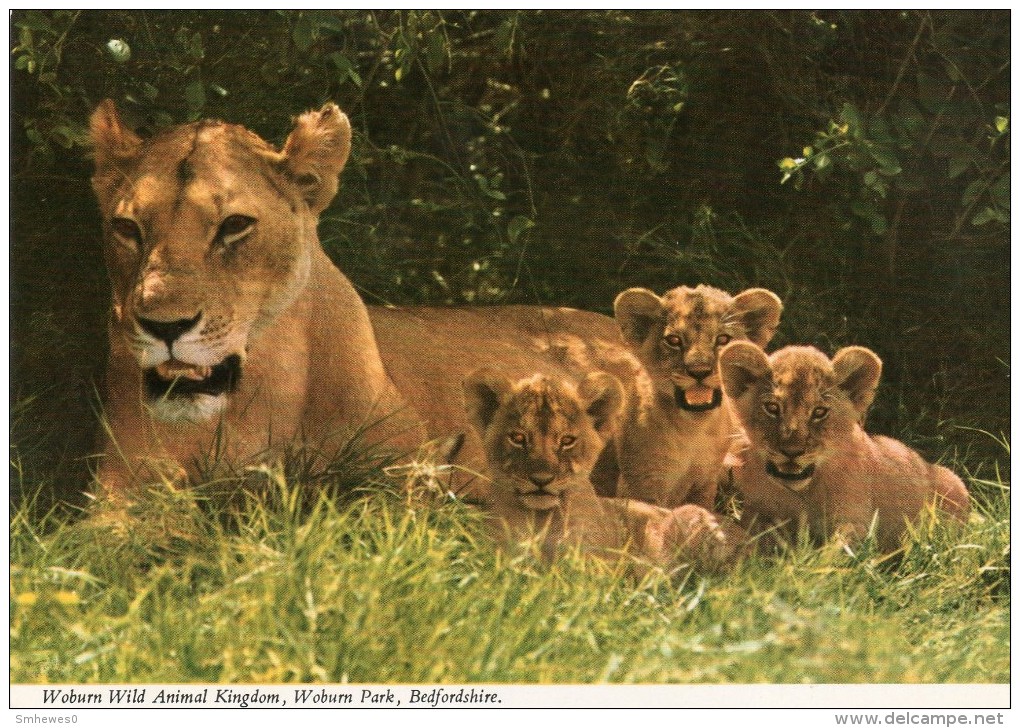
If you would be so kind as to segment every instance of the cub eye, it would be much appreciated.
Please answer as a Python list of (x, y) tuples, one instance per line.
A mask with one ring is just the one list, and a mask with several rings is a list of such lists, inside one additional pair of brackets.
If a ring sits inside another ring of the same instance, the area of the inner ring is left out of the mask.
[(110, 227), (117, 236), (125, 240), (131, 241), (137, 244), (141, 242), (141, 231), (137, 223), (130, 219), (117, 217), (110, 220)]
[(829, 413), (829, 409), (822, 406), (818, 406), (812, 411), (811, 418), (814, 421), (821, 421), (825, 419)]
[(732, 338), (729, 334), (721, 334), (716, 337), (715, 344), (717, 346), (722, 346), (730, 342)]
[(780, 408), (779, 404), (775, 402), (770, 401), (763, 403), (763, 409), (769, 416), (774, 418), (778, 418), (780, 414)]
[(509, 441), (514, 447), (522, 447), (526, 444), (527, 438), (525, 434), (521, 432), (511, 432), (506, 435)]
[(676, 349), (680, 349), (682, 346), (682, 341), (680, 336), (675, 334), (671, 334), (664, 337), (663, 341), (668, 347)]
[(566, 450), (572, 448), (576, 444), (577, 440), (576, 436), (568, 435), (563, 435), (560, 440), (560, 450)]
[(224, 246), (228, 246), (242, 239), (250, 233), (256, 221), (255, 219), (244, 215), (231, 215), (222, 222), (216, 235), (215, 242)]

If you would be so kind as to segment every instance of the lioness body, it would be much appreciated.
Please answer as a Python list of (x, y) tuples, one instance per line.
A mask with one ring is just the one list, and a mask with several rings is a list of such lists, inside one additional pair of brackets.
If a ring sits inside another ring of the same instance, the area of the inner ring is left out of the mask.
[(787, 347), (769, 357), (751, 343), (731, 343), (721, 354), (724, 385), (747, 436), (748, 446), (739, 456), (744, 463), (734, 468), (734, 482), (745, 498), (741, 522), (757, 529), (776, 525), (791, 539), (803, 526), (818, 540), (835, 536), (851, 543), (867, 535), (875, 518), (877, 543), (882, 550), (897, 549), (906, 529), (926, 508), (934, 506), (959, 520), (966, 520), (970, 500), (962, 481), (946, 468), (926, 462), (915, 452), (893, 438), (868, 436), (862, 426), (882, 369), (877, 355), (862, 347), (848, 347), (838, 352), (832, 361), (813, 347)]
[[(104, 222), (105, 254), (113, 292), (105, 408), (110, 427), (99, 476), (104, 489), (118, 492), (133, 483), (221, 458), (240, 464), (273, 448), (303, 441), (327, 455), (361, 427), (366, 441), (408, 454), (429, 438), (451, 436), (469, 430), (457, 390), (468, 371), (494, 360), (532, 372), (590, 365), (567, 355), (581, 332), (606, 342), (618, 337), (611, 318), (562, 309), (544, 311), (525, 307), (477, 312), (374, 308), (374, 323), (353, 286), (320, 249), (316, 231), (318, 215), (332, 199), (350, 148), (350, 124), (335, 104), (301, 115), (281, 151), (239, 126), (207, 121), (172, 128), (145, 142), (122, 124), (111, 101), (102, 103), (91, 119), (96, 166), (93, 184)], [(480, 446), (470, 439), (464, 452), (480, 464)]]
[(618, 557), (626, 552), (650, 562), (664, 565), (682, 560), (704, 568), (716, 568), (734, 561), (744, 546), (743, 530), (697, 506), (688, 505), (672, 510), (630, 499), (598, 497), (588, 476), (621, 407), (624, 393), (619, 381), (604, 373), (587, 375), (576, 389), (566, 382), (539, 375), (513, 382), (491, 369), (483, 369), (470, 376), (465, 384), (465, 396), (472, 419), (485, 444), (487, 477), (493, 482), (485, 507), (493, 517), (491, 525), (497, 539), (513, 542), (539, 539), (543, 556), (549, 561), (569, 544), (599, 555)]
[(695, 288), (677, 287), (660, 298), (647, 289), (631, 289), (620, 294), (615, 303), (616, 317), (624, 338), (644, 367), (631, 392), (615, 446), (620, 475), (618, 494), (671, 508), (690, 502), (712, 510), (724, 459), (734, 440), (737, 427), (723, 400), (717, 365), (717, 352), (722, 345), (733, 339), (750, 339), (763, 345), (769, 341), (777, 328), (782, 305), (777, 296), (763, 289), (751, 289), (735, 296), (702, 284)]

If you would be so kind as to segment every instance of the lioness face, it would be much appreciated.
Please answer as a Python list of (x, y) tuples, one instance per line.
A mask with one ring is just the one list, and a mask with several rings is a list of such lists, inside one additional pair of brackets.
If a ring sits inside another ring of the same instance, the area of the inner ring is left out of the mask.
[(750, 441), (765, 464), (766, 473), (781, 485), (795, 492), (807, 491), (817, 468), (831, 455), (835, 446), (850, 437), (855, 426), (861, 423), (873, 398), (882, 363), (872, 352), (861, 347), (849, 347), (840, 351), (832, 361), (814, 347), (789, 346), (768, 357), (759, 347), (747, 342), (736, 342), (725, 348), (720, 355), (723, 384)]
[(717, 363), (718, 350), (732, 340), (751, 340), (763, 346), (771, 339), (779, 322), (781, 303), (776, 295), (764, 289), (751, 289), (735, 297), (715, 288), (701, 285), (695, 288), (677, 287), (660, 298), (647, 289), (629, 289), (618, 296), (615, 305), (616, 316), (625, 340), (642, 362), (653, 382), (660, 401), (669, 402), (688, 413), (704, 413), (718, 408), (723, 401)]
[(559, 506), (570, 492), (584, 482), (597, 458), (622, 406), (623, 390), (618, 380), (607, 374), (589, 374), (576, 389), (569, 384), (540, 375), (514, 383), (492, 370), (483, 369), (471, 375), (465, 383), (465, 397), (469, 414), (483, 440), (489, 467), (495, 486), (516, 500), (519, 505), (532, 510), (546, 510)]
[[(144, 142), (122, 124), (111, 101), (103, 103), (91, 117), (97, 169), (93, 181), (104, 223), (105, 256), (113, 290), (113, 327), (127, 342), (142, 372), (143, 397), (154, 416), (164, 420), (205, 420), (220, 412), (239, 382), (250, 344), (297, 296), (307, 283), (316, 238), (315, 227), (323, 193), (331, 198), (349, 146), (349, 124), (335, 105), (301, 117), (282, 154), (243, 127), (207, 121), (176, 127)], [(325, 158), (311, 163), (306, 156), (316, 150)]]

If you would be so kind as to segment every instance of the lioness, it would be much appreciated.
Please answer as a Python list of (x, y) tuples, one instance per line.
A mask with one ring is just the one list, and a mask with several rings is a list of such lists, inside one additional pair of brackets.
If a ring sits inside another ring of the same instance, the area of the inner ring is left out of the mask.
[(725, 456), (735, 437), (735, 427), (728, 407), (724, 405), (717, 367), (717, 352), (731, 340), (747, 339), (763, 346), (771, 340), (779, 323), (782, 305), (778, 297), (766, 289), (750, 289), (734, 296), (707, 285), (674, 288), (661, 298), (648, 289), (634, 288), (622, 292), (615, 301), (615, 315), (624, 339), (645, 368), (635, 383), (615, 445), (620, 476), (618, 494), (670, 508), (690, 502), (712, 510)]
[(663, 565), (682, 561), (708, 570), (730, 564), (741, 552), (745, 543), (744, 532), (734, 524), (692, 504), (670, 510), (634, 500), (598, 497), (589, 479), (590, 470), (612, 429), (623, 404), (624, 390), (617, 378), (605, 373), (587, 374), (577, 386), (539, 374), (514, 382), (494, 369), (484, 368), (470, 375), (464, 384), (465, 402), (472, 422), (483, 440), (487, 458), (487, 475), (494, 481), (487, 508), (495, 518), (491, 521), (496, 537), (508, 542), (539, 537), (543, 556), (550, 561), (562, 546), (572, 544), (602, 556), (621, 555), (625, 550), (647, 561)]
[(733, 342), (720, 353), (723, 387), (750, 441), (742, 456), (744, 463), (734, 468), (734, 482), (745, 498), (741, 524), (758, 529), (777, 524), (788, 538), (805, 525), (812, 536), (822, 540), (833, 536), (850, 544), (867, 535), (877, 513), (877, 544), (885, 552), (897, 548), (908, 524), (931, 504), (957, 519), (966, 520), (970, 500), (962, 480), (945, 467), (926, 463), (917, 453), (892, 438), (866, 435), (862, 425), (878, 384), (883, 363), (872, 351), (855, 345), (839, 350), (831, 361), (814, 347), (790, 346), (768, 356), (756, 345), (746, 342)]
[[(316, 234), (318, 215), (333, 198), (352, 143), (350, 122), (334, 103), (300, 115), (281, 150), (242, 127), (210, 120), (174, 127), (144, 141), (123, 124), (112, 101), (101, 103), (90, 119), (96, 169), (92, 181), (102, 215), (106, 262), (113, 290), (105, 406), (109, 427), (99, 478), (104, 490), (118, 493), (133, 483), (170, 469), (176, 473), (211, 455), (241, 461), (300, 438), (324, 452), (354, 430), (367, 426), (365, 439), (407, 454), (427, 440), (469, 431), (459, 393), (464, 375), (484, 363), (502, 362), (523, 372), (585, 370), (590, 361), (569, 362), (566, 353), (592, 342), (621, 347), (611, 318), (565, 309), (518, 307), (475, 310), (375, 309), (371, 316), (349, 280), (325, 256)], [(480, 442), (471, 434), (462, 453), (467, 466), (483, 464)]]

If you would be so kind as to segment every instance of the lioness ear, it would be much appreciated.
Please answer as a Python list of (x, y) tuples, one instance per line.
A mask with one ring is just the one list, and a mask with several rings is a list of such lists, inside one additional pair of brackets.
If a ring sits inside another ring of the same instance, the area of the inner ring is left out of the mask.
[(879, 357), (868, 348), (857, 346), (850, 346), (839, 350), (833, 358), (832, 363), (838, 386), (846, 392), (863, 420), (874, 398), (881, 375), (882, 363)]
[(351, 126), (347, 117), (335, 103), (328, 103), (318, 111), (309, 111), (299, 116), (283, 148), (282, 155), (283, 168), (298, 186), (311, 211), (316, 214), (326, 208), (337, 192), (339, 175), (347, 161), (351, 147)]
[(484, 437), (485, 431), (491, 423), (495, 413), (511, 391), (512, 385), (507, 377), (493, 369), (484, 367), (470, 374), (465, 380), (463, 385), (466, 410), (470, 421), (480, 435)]
[(578, 387), (578, 394), (587, 413), (592, 419), (596, 430), (603, 439), (608, 439), (615, 429), (616, 421), (623, 407), (624, 391), (622, 384), (615, 376), (603, 372), (589, 373), (581, 382)]
[(141, 138), (125, 125), (121, 120), (114, 102), (110, 99), (105, 99), (97, 107), (90, 117), (90, 135), (95, 166), (95, 173), (92, 179), (93, 189), (101, 199), (105, 196), (111, 184), (117, 181), (121, 174), (118, 169), (139, 155), (142, 144)]
[(743, 322), (747, 332), (749, 340), (761, 347), (766, 346), (774, 335), (779, 324), (782, 310), (782, 303), (779, 297), (771, 291), (760, 288), (753, 288), (745, 291), (735, 296), (731, 308), (731, 315), (740, 318)]
[(616, 320), (626, 343), (633, 348), (639, 348), (646, 340), (653, 327), (662, 323), (663, 314), (662, 301), (658, 296), (648, 289), (640, 288), (631, 288), (618, 295), (614, 303), (614, 311)]
[(719, 366), (724, 391), (728, 398), (735, 400), (742, 396), (758, 381), (772, 375), (767, 356), (758, 345), (747, 341), (734, 341), (723, 348), (719, 356)]

